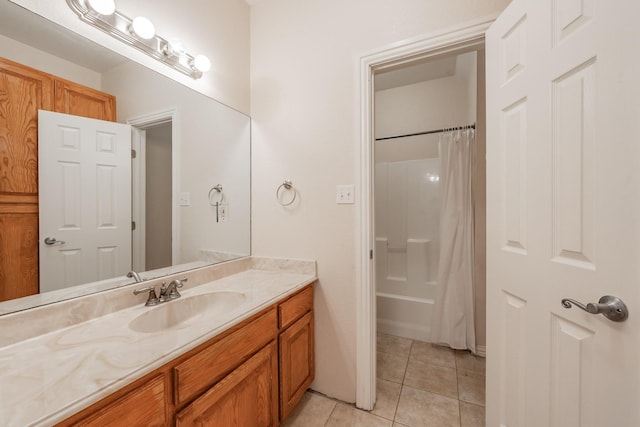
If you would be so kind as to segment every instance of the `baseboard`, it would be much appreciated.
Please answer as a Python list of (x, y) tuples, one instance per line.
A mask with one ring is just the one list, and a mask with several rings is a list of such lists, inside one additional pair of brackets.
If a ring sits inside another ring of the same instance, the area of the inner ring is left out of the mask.
[(476, 346), (476, 355), (487, 358), (486, 357), (486, 346)]

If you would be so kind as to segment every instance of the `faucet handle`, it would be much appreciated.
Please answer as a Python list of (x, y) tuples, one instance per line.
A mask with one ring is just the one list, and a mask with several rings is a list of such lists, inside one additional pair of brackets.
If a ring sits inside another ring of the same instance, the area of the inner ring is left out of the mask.
[(137, 295), (144, 292), (149, 292), (147, 301), (146, 301), (145, 305), (147, 306), (151, 306), (159, 304), (161, 302), (157, 296), (154, 286), (148, 286), (148, 287), (136, 289), (133, 291), (134, 295)]

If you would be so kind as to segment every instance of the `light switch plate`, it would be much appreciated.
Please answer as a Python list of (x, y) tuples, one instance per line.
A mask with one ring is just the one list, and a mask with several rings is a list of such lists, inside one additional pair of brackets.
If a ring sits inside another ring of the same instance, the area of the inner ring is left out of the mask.
[(181, 192), (179, 196), (179, 205), (182, 206), (189, 206), (190, 204), (190, 193), (188, 192)]
[(336, 185), (336, 204), (354, 204), (354, 185)]

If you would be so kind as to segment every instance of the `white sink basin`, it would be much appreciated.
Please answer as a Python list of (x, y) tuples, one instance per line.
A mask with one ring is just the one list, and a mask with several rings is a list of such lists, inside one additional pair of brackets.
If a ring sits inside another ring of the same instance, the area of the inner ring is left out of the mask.
[(157, 332), (178, 327), (187, 324), (187, 321), (194, 319), (206, 312), (211, 311), (219, 314), (230, 311), (242, 304), (246, 299), (245, 293), (230, 291), (219, 291), (184, 297), (164, 303), (156, 307), (151, 308), (135, 318), (129, 323), (129, 327), (132, 331), (147, 333)]

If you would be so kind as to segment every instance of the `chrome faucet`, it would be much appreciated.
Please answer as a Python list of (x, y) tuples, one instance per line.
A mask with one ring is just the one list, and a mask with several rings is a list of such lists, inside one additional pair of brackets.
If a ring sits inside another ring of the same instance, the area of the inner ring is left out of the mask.
[(179, 298), (181, 296), (177, 288), (182, 288), (188, 279), (186, 278), (172, 280), (168, 286), (164, 281), (161, 285), (160, 294), (158, 297), (155, 290), (155, 286), (150, 286), (143, 288), (133, 290), (134, 296), (144, 292), (148, 292), (148, 298), (145, 304), (147, 306), (153, 306)]
[(164, 283), (162, 284), (160, 294), (160, 299), (164, 301), (175, 299), (181, 296), (177, 289), (184, 287), (183, 281), (184, 282), (188, 281), (187, 277), (182, 279), (176, 279), (171, 281), (168, 286)]
[(126, 277), (130, 278), (134, 278), (135, 282), (138, 283), (144, 280), (142, 279), (141, 279), (138, 273), (132, 270), (126, 274)]

